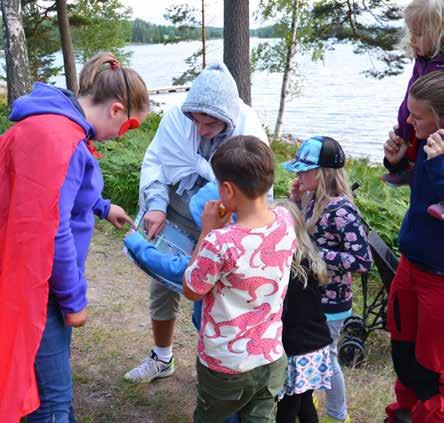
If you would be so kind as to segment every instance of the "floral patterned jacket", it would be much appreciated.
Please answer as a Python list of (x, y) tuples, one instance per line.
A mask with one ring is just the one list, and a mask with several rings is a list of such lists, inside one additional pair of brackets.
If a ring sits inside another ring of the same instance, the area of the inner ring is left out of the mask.
[[(364, 273), (369, 271), (372, 263), (371, 254), (364, 226), (357, 209), (346, 197), (334, 197), (326, 207), (323, 214), (317, 223), (312, 237), (318, 246), (327, 265), (330, 280), (328, 284), (321, 287), (323, 308), (325, 313), (332, 314), (346, 312), (352, 308), (352, 273)], [(307, 210), (307, 218), (312, 215), (314, 203), (313, 199), (309, 204)]]

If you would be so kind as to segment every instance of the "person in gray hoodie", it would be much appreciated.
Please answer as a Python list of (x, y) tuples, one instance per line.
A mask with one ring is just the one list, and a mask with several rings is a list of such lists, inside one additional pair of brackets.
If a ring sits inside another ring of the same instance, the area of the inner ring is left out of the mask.
[[(154, 238), (162, 229), (167, 218), (196, 239), (200, 236), (198, 230), (188, 208), (190, 199), (203, 185), (216, 179), (209, 163), (212, 156), (224, 140), (237, 135), (253, 135), (268, 144), (268, 139), (255, 111), (240, 99), (235, 81), (223, 63), (215, 63), (206, 67), (194, 81), (185, 101), (182, 106), (174, 106), (165, 113), (154, 138), (147, 150), (142, 164), (139, 195), (139, 212), (135, 223), (143, 221), (148, 239)], [(170, 290), (153, 278), (150, 284), (150, 313), (152, 321), (154, 344), (149, 357), (138, 366), (125, 374), (124, 378), (131, 382), (149, 382), (157, 378), (167, 377), (174, 374), (173, 339), (176, 317), (179, 309), (180, 295)]]

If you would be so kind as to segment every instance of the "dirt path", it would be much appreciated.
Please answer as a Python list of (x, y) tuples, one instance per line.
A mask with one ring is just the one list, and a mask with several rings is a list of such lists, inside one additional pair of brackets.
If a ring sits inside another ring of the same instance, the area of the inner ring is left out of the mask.
[[(176, 373), (172, 377), (149, 384), (132, 385), (123, 381), (124, 372), (138, 364), (140, 359), (147, 355), (152, 344), (151, 331), (148, 310), (148, 277), (123, 255), (121, 240), (100, 224), (93, 240), (87, 265), (89, 309), (89, 320), (86, 327), (75, 331), (73, 337), (73, 367), (75, 390), (75, 410), (79, 423), (93, 422), (166, 423), (191, 422), (195, 395), (194, 367), (195, 361), (196, 335), (190, 321), (191, 304), (183, 299), (175, 340)], [(391, 385), (393, 378), (386, 336), (383, 334), (374, 338), (369, 345), (371, 359), (368, 365), (361, 369), (348, 370), (346, 374), (349, 404), (354, 423), (378, 423), (382, 421), (384, 406), (392, 398)]]
[(100, 228), (96, 232), (92, 243), (87, 265), (89, 309), (89, 319), (86, 327), (75, 331), (73, 338), (73, 366), (75, 390), (75, 407), (79, 422), (190, 422), (194, 404), (194, 367), (196, 338), (195, 332), (190, 323), (191, 305), (184, 299), (178, 324), (175, 348), (177, 371), (172, 377), (150, 384), (132, 385), (121, 380), (126, 371), (138, 364), (139, 360), (147, 355), (152, 344), (151, 331), (148, 310), (148, 292), (149, 280), (146, 274), (141, 271), (124, 256), (120, 239)]

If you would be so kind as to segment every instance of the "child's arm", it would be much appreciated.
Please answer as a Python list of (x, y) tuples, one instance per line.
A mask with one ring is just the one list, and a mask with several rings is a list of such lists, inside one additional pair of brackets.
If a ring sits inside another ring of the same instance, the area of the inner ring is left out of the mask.
[(211, 233), (213, 229), (221, 228), (227, 223), (230, 218), (229, 213), (222, 217), (219, 215), (220, 201), (209, 201), (206, 205), (202, 217), (202, 231), (197, 244), (193, 252), (190, 263), (183, 276), (183, 288), (185, 297), (193, 301), (199, 301), (213, 288), (215, 283), (220, 279), (221, 273), (225, 263), (222, 257), (219, 253), (221, 246), (217, 243), (215, 235)]
[(189, 263), (190, 257), (188, 256), (175, 256), (159, 252), (153, 244), (147, 243), (143, 236), (139, 232), (135, 232), (124, 238), (124, 243), (133, 259), (135, 260), (137, 264), (143, 268), (155, 273), (171, 281), (181, 285), (184, 272)]
[[(188, 282), (186, 277), (186, 273), (184, 272), (182, 280), (183, 282), (183, 288), (184, 294), (186, 298), (192, 301), (199, 301), (212, 289), (210, 288), (207, 292), (199, 294), (195, 292), (188, 286)], [(190, 260), (188, 268), (191, 268), (194, 264), (198, 256), (198, 254), (201, 248), (202, 242), (203, 244), (205, 237), (209, 234), (202, 232), (197, 243)], [(191, 269), (190, 273), (193, 271)]]
[(338, 234), (341, 239), (339, 243), (341, 251), (331, 248), (337, 246), (329, 246), (329, 240), (327, 239), (320, 245), (323, 258), (326, 263), (329, 270), (337, 270), (342, 271), (364, 273), (370, 270), (372, 262), (370, 250), (364, 228), (359, 216), (353, 207), (349, 206), (345, 206), (338, 209), (332, 213), (329, 233)]

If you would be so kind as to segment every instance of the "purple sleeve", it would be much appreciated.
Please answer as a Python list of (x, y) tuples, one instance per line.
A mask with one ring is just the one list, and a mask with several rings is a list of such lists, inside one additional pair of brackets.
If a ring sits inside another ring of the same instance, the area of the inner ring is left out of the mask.
[[(337, 270), (351, 272), (365, 273), (369, 271), (372, 263), (371, 254), (364, 227), (358, 214), (350, 207), (342, 207), (334, 211), (331, 217), (331, 234), (336, 233), (341, 238), (340, 247), (338, 251), (335, 241), (329, 242), (322, 246), (321, 250), (321, 254), (329, 270)], [(332, 244), (332, 247), (328, 247)]]
[(410, 78), (404, 99), (400, 106), (398, 113), (398, 124), (399, 128), (396, 132), (399, 136), (407, 142), (411, 142), (413, 140), (414, 130), (412, 126), (406, 122), (409, 115), (409, 111), (407, 105), (407, 100), (410, 89), (413, 84), (417, 79), (420, 75), (419, 74), (420, 63), (416, 58), (415, 63), (413, 70), (412, 77)]
[(100, 197), (97, 201), (93, 207), (93, 211), (95, 215), (99, 217), (101, 219), (105, 219), (108, 215), (111, 204), (111, 201), (108, 199), (103, 199), (100, 195)]
[(83, 179), (85, 168), (85, 159), (81, 150), (77, 148), (71, 159), (66, 178), (61, 188), (59, 203), (59, 224), (55, 239), (55, 247), (53, 263), (52, 275), (50, 279), (50, 290), (54, 294), (61, 309), (64, 313), (72, 313), (80, 311), (86, 306), (87, 302), (86, 297), (87, 283), (82, 272), (79, 269), (77, 261), (77, 252), (71, 228), (71, 215), (75, 199), (81, 185)]

